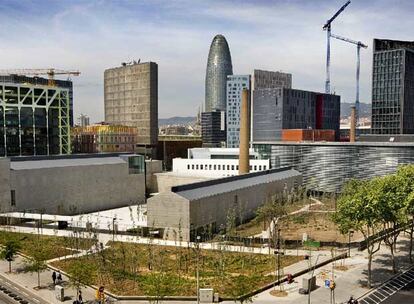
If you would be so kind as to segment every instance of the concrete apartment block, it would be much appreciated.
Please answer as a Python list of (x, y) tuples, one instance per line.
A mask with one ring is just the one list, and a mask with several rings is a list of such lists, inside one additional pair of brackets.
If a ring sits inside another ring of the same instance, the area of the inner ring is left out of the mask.
[(144, 63), (139, 63), (129, 64), (118, 67), (105, 70), (104, 77), (105, 123), (137, 127), (137, 138), (136, 142), (138, 146), (151, 146), (155, 148), (158, 140), (158, 65), (153, 62), (148, 62)]

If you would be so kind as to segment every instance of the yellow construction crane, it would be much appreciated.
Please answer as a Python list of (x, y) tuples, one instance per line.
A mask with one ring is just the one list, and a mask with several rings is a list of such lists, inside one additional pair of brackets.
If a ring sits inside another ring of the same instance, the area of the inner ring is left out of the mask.
[(48, 85), (51, 86), (55, 86), (55, 78), (54, 80), (55, 75), (66, 75), (79, 76), (80, 72), (79, 71), (61, 70), (53, 68), (48, 68), (50, 69), (12, 69), (0, 70), (0, 75), (19, 75), (36, 76), (47, 75), (48, 77)]

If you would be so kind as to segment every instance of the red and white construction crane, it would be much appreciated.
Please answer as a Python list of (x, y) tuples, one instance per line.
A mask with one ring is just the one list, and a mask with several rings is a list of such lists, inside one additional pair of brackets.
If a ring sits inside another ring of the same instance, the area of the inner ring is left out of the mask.
[(360, 65), (360, 51), (361, 47), (365, 48), (369, 47), (360, 41), (357, 41), (337, 35), (331, 34), (331, 37), (340, 40), (353, 44), (357, 46), (357, 56), (356, 77), (356, 98), (355, 102), (356, 116), (356, 124), (358, 127), (359, 111), (359, 93)]
[(331, 29), (331, 25), (334, 20), (338, 17), (351, 2), (352, 1), (348, 0), (333, 16), (329, 19), (323, 27), (324, 28), (322, 29), (327, 31), (327, 48), (326, 69), (326, 76), (325, 89), (325, 93), (329, 94), (330, 92), (330, 45)]
[(0, 75), (17, 75), (38, 76), (47, 75), (48, 77), (48, 85), (51, 86), (55, 86), (55, 82), (54, 79), (55, 75), (60, 75), (77, 76), (81, 75), (79, 71), (71, 70), (61, 70), (53, 68), (48, 68), (50, 69), (12, 69), (0, 70)]

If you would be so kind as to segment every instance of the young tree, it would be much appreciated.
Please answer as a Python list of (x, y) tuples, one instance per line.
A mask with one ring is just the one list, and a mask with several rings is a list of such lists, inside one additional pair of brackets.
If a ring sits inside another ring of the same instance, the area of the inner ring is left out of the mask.
[(368, 288), (371, 288), (371, 281), (372, 273), (371, 269), (373, 256), (380, 248), (381, 240), (376, 241), (372, 238), (382, 229), (382, 219), (375, 196), (373, 195), (371, 181), (353, 179), (346, 183), (338, 200), (336, 213), (334, 214), (333, 219), (342, 233), (346, 234), (352, 229), (360, 232), (363, 236), (367, 247), (368, 257)]
[(46, 261), (48, 256), (47, 252), (44, 247), (40, 246), (38, 246), (38, 248), (32, 252), (30, 257), (28, 260), (28, 264), (26, 268), (27, 272), (37, 272), (38, 286), (36, 287), (40, 288), (40, 273), (47, 269)]
[(229, 290), (231, 298), (233, 299), (235, 303), (238, 302), (242, 304), (245, 303), (252, 303), (253, 301), (252, 297), (247, 295), (252, 289), (254, 278), (253, 279), (243, 275), (241, 275), (233, 278), (232, 277), (231, 283), (232, 287)]
[(0, 254), (0, 257), (5, 260), (8, 261), (9, 265), (9, 271), (11, 274), (11, 264), (14, 259), (15, 256), (21, 248), (21, 244), (17, 240), (11, 239), (9, 240), (7, 240)]
[(76, 297), (78, 300), (79, 292), (83, 286), (89, 285), (93, 284), (96, 273), (96, 269), (93, 263), (89, 263), (78, 259), (70, 263), (67, 271), (69, 275), (69, 279), (71, 284), (76, 289), (77, 295)]

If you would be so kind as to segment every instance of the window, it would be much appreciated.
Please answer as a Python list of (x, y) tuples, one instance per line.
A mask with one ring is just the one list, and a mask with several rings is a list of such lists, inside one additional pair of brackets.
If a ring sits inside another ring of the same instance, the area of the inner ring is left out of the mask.
[(196, 170), (200, 169), (199, 168), (199, 165), (197, 163), (196, 165)]
[(202, 171), (203, 169), (203, 165), (201, 163), (200, 168)]
[(254, 171), (257, 171), (257, 165), (254, 165)]
[(218, 170), (221, 170), (221, 165), (218, 165)]
[(234, 170), (234, 165), (231, 165), (231, 170)]
[(16, 205), (15, 190), (11, 190), (11, 206), (16, 206)]
[(259, 166), (259, 171), (263, 170), (262, 169), (262, 166), (260, 164)]
[(190, 169), (190, 165), (188, 163), (187, 168), (189, 171)]
[(194, 170), (194, 164), (192, 164), (192, 170)]

